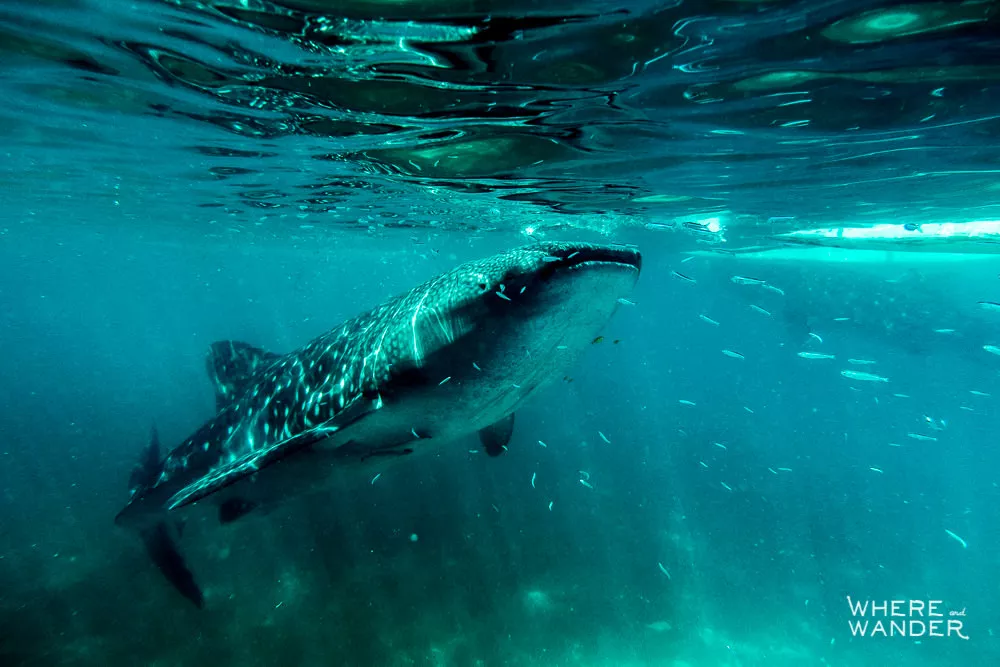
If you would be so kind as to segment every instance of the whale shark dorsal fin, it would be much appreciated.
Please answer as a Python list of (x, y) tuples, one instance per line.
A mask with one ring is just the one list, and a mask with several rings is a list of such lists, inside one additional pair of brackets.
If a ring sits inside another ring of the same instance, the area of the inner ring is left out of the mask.
[(280, 356), (243, 342), (226, 340), (214, 342), (210, 347), (206, 359), (206, 370), (215, 390), (217, 410), (221, 410), (241, 395), (257, 372), (268, 366)]
[(136, 494), (145, 490), (154, 484), (161, 471), (160, 441), (155, 423), (151, 428), (149, 443), (143, 452), (141, 457), (131, 472), (129, 482), (129, 494), (130, 498)]
[(514, 412), (510, 415), (479, 431), (479, 437), (487, 454), (492, 457), (498, 456), (504, 452), (512, 436), (514, 424)]

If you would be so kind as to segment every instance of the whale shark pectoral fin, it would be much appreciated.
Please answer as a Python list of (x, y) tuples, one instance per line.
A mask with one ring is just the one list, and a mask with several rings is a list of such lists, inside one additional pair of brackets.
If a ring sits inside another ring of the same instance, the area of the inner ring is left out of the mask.
[(479, 437), (487, 454), (492, 457), (498, 456), (504, 452), (512, 436), (514, 424), (514, 412), (510, 415), (479, 431)]
[(226, 340), (212, 343), (206, 357), (206, 370), (215, 390), (217, 410), (222, 409), (242, 393), (259, 370), (268, 366), (280, 356), (243, 342)]

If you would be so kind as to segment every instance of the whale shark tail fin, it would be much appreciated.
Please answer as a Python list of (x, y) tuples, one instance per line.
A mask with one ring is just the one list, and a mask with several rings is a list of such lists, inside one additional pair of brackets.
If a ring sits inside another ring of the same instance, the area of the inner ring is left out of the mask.
[[(165, 520), (159, 520), (151, 524), (143, 526), (138, 530), (149, 556), (159, 570), (181, 595), (201, 609), (204, 604), (203, 595), (184, 559), (177, 547), (175, 538), (179, 536), (180, 525), (172, 525)], [(129, 486), (130, 497), (136, 496), (155, 484), (162, 470), (159, 439), (155, 425), (151, 431), (150, 442), (130, 475)]]
[(280, 356), (240, 341), (225, 340), (211, 343), (206, 359), (206, 370), (215, 390), (217, 410), (221, 410), (241, 395), (259, 370), (268, 366)]
[(204, 607), (204, 596), (193, 575), (177, 547), (174, 533), (179, 532), (164, 521), (160, 521), (152, 526), (142, 530), (141, 535), (148, 554), (159, 570), (181, 595), (187, 599), (200, 609)]

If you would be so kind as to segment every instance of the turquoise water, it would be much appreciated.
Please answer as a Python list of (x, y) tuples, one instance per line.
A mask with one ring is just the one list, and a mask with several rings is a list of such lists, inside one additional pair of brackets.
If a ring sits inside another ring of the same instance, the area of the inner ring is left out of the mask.
[[(49, 0), (0, 4), (0, 437), (0, 661), (3, 665), (772, 666), (956, 665), (997, 662), (998, 458), (995, 437), (1000, 375), (1000, 261), (997, 256), (998, 16), (995, 3), (725, 2), (234, 2)], [(475, 438), (373, 475), (337, 474), (325, 490), (221, 526), (213, 513), (187, 514), (178, 542), (205, 595), (198, 610), (161, 578), (134, 533), (113, 524), (153, 423), (167, 450), (182, 442), (216, 410), (204, 354), (214, 340), (240, 340), (283, 353), (463, 262), (553, 239), (636, 245), (644, 255), (639, 284), (577, 361), (520, 407), (507, 452), (487, 458)], [(849, 601), (902, 602), (882, 615), (887, 636), (860, 636)], [(937, 619), (941, 636), (904, 636)]]

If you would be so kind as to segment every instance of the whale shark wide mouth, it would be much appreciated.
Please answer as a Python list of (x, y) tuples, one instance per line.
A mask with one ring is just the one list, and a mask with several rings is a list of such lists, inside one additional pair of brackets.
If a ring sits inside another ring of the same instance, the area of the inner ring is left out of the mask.
[(577, 246), (563, 246), (549, 253), (555, 268), (570, 268), (601, 264), (615, 264), (633, 268), (637, 271), (641, 270), (641, 254), (637, 249), (629, 246), (581, 245)]

